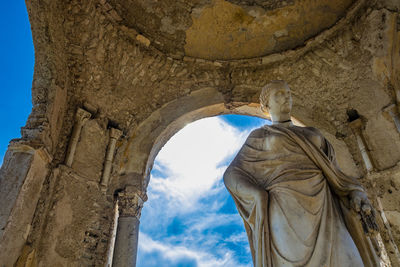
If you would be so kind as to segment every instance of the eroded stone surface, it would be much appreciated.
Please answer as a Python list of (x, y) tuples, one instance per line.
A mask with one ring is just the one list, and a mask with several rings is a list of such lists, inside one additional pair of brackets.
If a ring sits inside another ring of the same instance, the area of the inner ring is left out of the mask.
[[(370, 178), (375, 184), (376, 192), (375, 192), (380, 199), (384, 209), (385, 214), (391, 229), (391, 235), (388, 233), (383, 234), (384, 240), (389, 244), (393, 241), (399, 248), (400, 242), (400, 227), (399, 223), (400, 215), (400, 201), (399, 197), (400, 185), (400, 165), (398, 164), (391, 168), (379, 173), (371, 173)], [(393, 247), (394, 246), (387, 246), (389, 256), (396, 265), (396, 256), (397, 258), (396, 252)]]
[(341, 1), (296, 1), (291, 5), (267, 11), (259, 6), (240, 6), (229, 3), (223, 0), (215, 0), (211, 6), (206, 6), (197, 14), (192, 16), (193, 22), (191, 26), (186, 32), (185, 54), (189, 56), (210, 59), (222, 59), (226, 60), (259, 57), (297, 47), (303, 45), (306, 40), (334, 24), (339, 18), (343, 16), (352, 1), (347, 0)]
[[(44, 266), (55, 265), (62, 266), (101, 265), (106, 259), (108, 244), (108, 239), (113, 219), (113, 202), (108, 201), (104, 194), (99, 189), (98, 183), (91, 181), (85, 177), (79, 175), (66, 167), (55, 170), (58, 181), (50, 210), (49, 209), (46, 228), (43, 230), (41, 240), (38, 247), (39, 266)], [(82, 203), (87, 203), (83, 207)]]
[(228, 0), (228, 1), (238, 5), (257, 6), (259, 6), (267, 10), (271, 10), (284, 7), (289, 5), (293, 5), (295, 1), (293, 0), (286, 1), (272, 0)]
[[(204, 36), (191, 31), (195, 26), (202, 30), (231, 29), (233, 34), (245, 26), (262, 35), (263, 30), (256, 23), (268, 20), (267, 13), (285, 23), (297, 16), (283, 17), (283, 13), (308, 1), (286, 1), (287, 5), (277, 6), (278, 1), (262, 1), (269, 6), (259, 7), (260, 1), (129, 1), (98, 0), (82, 1), (42, 1), (32, 0), (27, 2), (35, 46), (35, 73), (32, 87), (33, 109), (19, 141), (35, 149), (45, 148), (53, 158), (47, 168), (49, 174), (44, 180), (34, 215), (28, 216), (32, 224), (26, 236), (42, 267), (55, 262), (65, 266), (102, 264), (106, 262), (107, 248), (112, 224), (114, 192), (131, 185), (145, 190), (155, 155), (170, 137), (187, 123), (204, 117), (227, 113), (259, 115), (257, 103), (261, 87), (271, 80), (285, 79), (292, 89), (294, 106), (292, 115), (306, 125), (318, 127), (334, 145), (347, 172), (364, 177), (365, 171), (359, 149), (349, 125), (348, 111), (356, 109), (363, 123), (367, 147), (374, 165), (377, 187), (383, 186), (382, 203), (392, 227), (396, 242), (398, 242), (398, 211), (393, 204), (399, 200), (387, 177), (400, 173), (396, 167), (389, 176), (384, 172), (399, 163), (400, 157), (400, 136), (392, 120), (383, 113), (384, 108), (400, 101), (399, 73), (400, 68), (398, 4), (394, 1), (339, 1), (341, 5), (330, 8), (332, 17), (322, 18), (317, 11), (312, 21), (330, 20), (315, 32), (304, 28), (300, 48), (288, 41), (272, 46), (263, 55), (276, 51), (281, 52), (251, 59), (232, 60), (232, 53), (237, 53), (235, 58), (252, 57), (246, 41), (224, 39), (210, 52), (201, 52), (209, 59), (222, 58), (220, 48), (228, 49), (224, 60), (206, 60), (185, 55), (185, 46), (204, 48)], [(86, 109), (94, 114), (83, 128), (71, 170), (63, 166), (74, 123), (75, 113), (78, 107)], [(104, 194), (99, 185), (109, 140), (107, 127), (119, 128), (124, 135), (116, 142), (115, 156), (111, 165), (110, 183)], [(268, 28), (267, 40), (286, 40), (293, 35), (288, 24), (286, 28)], [(213, 29), (205, 18), (214, 11), (222, 25)], [(24, 161), (15, 158), (10, 169), (23, 170)], [(371, 194), (377, 188), (365, 177), (362, 181)], [(22, 173), (14, 172), (18, 177), (8, 180), (25, 182)], [(233, 24), (229, 20), (236, 11), (239, 15)], [(9, 255), (9, 262), (16, 262), (16, 256)], [(258, 41), (253, 47), (261, 47)], [(25, 193), (20, 191), (13, 196)]]
[(331, 26), (344, 16), (353, 1), (349, 0), (344, 0), (333, 2), (324, 0), (316, 1), (303, 0), (291, 1), (235, 1), (215, 0), (169, 1), (109, 1), (127, 26), (143, 33), (151, 40), (158, 49), (175, 56), (184, 55), (207, 59), (237, 59), (259, 57), (303, 45), (305, 41)]

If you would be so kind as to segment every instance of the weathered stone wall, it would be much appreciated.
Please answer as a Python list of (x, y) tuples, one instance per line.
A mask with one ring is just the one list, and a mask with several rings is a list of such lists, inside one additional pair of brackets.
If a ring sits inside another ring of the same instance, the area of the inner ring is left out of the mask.
[(32, 228), (31, 222), (38, 202), (43, 183), (49, 172), (48, 165), (50, 157), (46, 150), (42, 149), (35, 149), (29, 146), (16, 143), (11, 143), (7, 152), (2, 167), (0, 170), (0, 183), (1, 203), (0, 214), (1, 218), (0, 233), (0, 254), (1, 264), (7, 266), (13, 266), (23, 247)]
[(69, 168), (64, 166), (59, 166), (61, 167), (53, 171), (55, 177), (53, 178), (58, 180), (46, 220), (45, 226), (40, 234), (41, 239), (36, 246), (38, 261), (39, 266), (101, 266), (106, 260), (109, 237), (114, 215), (114, 206), (113, 199), (108, 199), (101, 191), (97, 182), (91, 181), (89, 177), (81, 176)]
[(32, 231), (29, 238), (29, 242), (36, 251), (37, 265), (42, 266), (49, 266), (55, 264), (59, 266), (79, 266), (102, 265), (107, 259), (109, 243), (114, 215), (114, 194), (108, 195), (101, 189), (100, 182), (102, 175), (107, 146), (109, 141), (109, 133), (107, 121), (103, 118), (92, 118), (84, 123), (76, 147), (71, 167), (66, 166), (62, 164), (53, 169), (45, 193), (41, 197), (40, 203), (37, 207)]
[(65, 34), (63, 26), (63, 22), (66, 14), (59, 12), (65, 8), (66, 4), (62, 1), (40, 2), (42, 1), (28, 1), (26, 2), (31, 25), (34, 45), (35, 47), (35, 61), (34, 74), (32, 86), (32, 96), (33, 108), (26, 124), (22, 129), (22, 139), (38, 146), (44, 146), (52, 155), (60, 143), (58, 138), (62, 130), (65, 112), (67, 108), (68, 102), (67, 94), (71, 79), (70, 80)]
[(387, 222), (390, 227), (391, 232), (387, 232), (383, 235), (385, 243), (389, 244), (387, 247), (389, 255), (393, 258), (395, 258), (396, 254), (395, 248), (391, 244), (392, 242), (398, 247), (400, 243), (400, 230), (399, 225), (400, 221), (400, 201), (399, 197), (400, 183), (400, 169), (398, 165), (384, 171), (377, 173), (372, 173), (369, 177), (375, 185), (376, 193), (381, 202)]
[[(11, 188), (0, 200), (9, 203), (1, 208), (1, 226), (6, 225), (7, 218), (23, 238), (16, 240), (15, 246), (2, 238), (1, 245), (12, 250), (5, 258), (4, 266), (13, 266), (22, 250), (21, 262), (28, 255), (34, 255), (37, 266), (97, 266), (106, 263), (114, 215), (114, 194), (129, 185), (145, 193), (149, 175), (155, 156), (168, 139), (188, 122), (208, 116), (230, 113), (260, 116), (257, 101), (261, 87), (270, 80), (283, 79), (289, 83), (294, 97), (293, 116), (304, 124), (319, 128), (333, 144), (339, 156), (339, 162), (346, 173), (359, 176), (373, 197), (379, 197), (391, 229), (382, 224), (382, 235), (393, 264), (397, 264), (393, 244), (399, 245), (399, 216), (397, 186), (398, 166), (400, 159), (400, 136), (393, 120), (384, 109), (391, 104), (399, 105), (400, 93), (399, 4), (395, 1), (355, 1), (333, 26), (321, 32), (298, 47), (277, 53), (249, 59), (233, 60), (208, 60), (192, 57), (166, 49), (165, 38), (175, 38), (174, 34), (165, 34), (157, 40), (157, 31), (140, 32), (142, 17), (128, 23), (115, 1), (98, 0), (78, 1), (32, 1), (27, 2), (35, 45), (35, 74), (32, 89), (34, 107), (18, 143), (30, 147), (26, 152), (10, 148), (0, 173), (0, 190)], [(365, 167), (354, 134), (349, 125), (349, 111), (357, 111), (362, 121), (362, 134), (375, 169), (371, 175), (366, 175)], [(108, 187), (100, 186), (110, 139), (110, 128), (119, 128), (123, 134), (117, 141)], [(76, 121), (75, 116), (78, 106), (92, 115), (82, 126), (70, 167), (65, 161)], [(17, 214), (18, 200), (31, 199), (29, 211), (17, 218), (8, 214)], [(168, 40), (169, 45), (176, 41), (178, 49), (183, 49), (182, 30), (177, 29), (176, 40)], [(195, 5), (182, 5), (187, 12), (196, 12), (196, 5), (207, 5), (209, 1), (200, 1)], [(173, 22), (178, 25), (180, 20), (188, 28), (191, 24), (189, 13)], [(153, 7), (146, 10), (146, 17), (153, 11), (160, 15), (163, 11)], [(34, 160), (40, 155), (39, 150), (47, 155), (38, 163)], [(164, 20), (164, 32), (172, 31)]]

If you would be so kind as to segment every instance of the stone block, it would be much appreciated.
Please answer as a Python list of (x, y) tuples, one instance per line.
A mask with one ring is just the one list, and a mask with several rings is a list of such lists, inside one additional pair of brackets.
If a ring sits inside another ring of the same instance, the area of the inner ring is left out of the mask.
[(16, 262), (21, 251), (24, 245), (31, 228), (31, 224), (43, 183), (48, 173), (48, 165), (50, 158), (46, 151), (39, 149), (35, 149), (27, 145), (11, 144), (6, 154), (3, 166), (0, 171), (0, 228), (0, 259), (2, 259), (2, 266), (12, 266)]

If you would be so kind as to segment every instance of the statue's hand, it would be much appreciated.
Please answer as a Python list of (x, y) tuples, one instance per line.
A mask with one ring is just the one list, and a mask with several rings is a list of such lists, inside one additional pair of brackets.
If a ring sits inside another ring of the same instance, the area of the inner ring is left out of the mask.
[(349, 195), (350, 200), (350, 204), (353, 210), (357, 212), (361, 217), (361, 221), (364, 231), (367, 235), (374, 235), (376, 234), (378, 230), (378, 226), (376, 222), (375, 213), (375, 212), (365, 192), (354, 190)]
[(365, 192), (355, 190), (351, 192), (349, 196), (350, 200), (350, 204), (354, 211), (355, 211), (358, 213), (362, 212), (366, 214), (366, 215), (370, 215), (372, 210), (372, 207), (368, 198)]

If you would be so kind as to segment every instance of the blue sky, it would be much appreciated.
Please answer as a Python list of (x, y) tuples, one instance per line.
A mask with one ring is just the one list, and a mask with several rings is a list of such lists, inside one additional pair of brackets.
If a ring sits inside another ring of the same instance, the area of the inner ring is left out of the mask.
[[(145, 204), (142, 214), (139, 240), (138, 267), (166, 266), (171, 267), (185, 267), (252, 266), (248, 243), (241, 218), (237, 213), (232, 199), (223, 184), (222, 174), (252, 129), (264, 124), (264, 120), (246, 116), (227, 115), (200, 120), (188, 125), (170, 139), (156, 158), (148, 191), (149, 200)], [(31, 100), (31, 91), (34, 61), (34, 53), (31, 32), (25, 2), (21, 1), (5, 1), (2, 6), (5, 11), (0, 18), (1, 32), (0, 39), (0, 85), (0, 122), (2, 126), (0, 133), (0, 165), (8, 144), (11, 139), (20, 137), (20, 128), (24, 126), (32, 107)]]
[(224, 171), (242, 145), (251, 130), (265, 124), (265, 120), (253, 117), (233, 115), (225, 115), (196, 121), (188, 125), (172, 137), (157, 155), (151, 176), (148, 192), (148, 199), (142, 211), (139, 239), (138, 259), (137, 267), (162, 267), (166, 266), (187, 267), (220, 267), (224, 266), (247, 267), (252, 266), (251, 256), (247, 239), (242, 220), (237, 212), (234, 202), (223, 184), (222, 177)]
[(2, 16), (0, 16), (0, 28), (2, 32), (0, 35), (0, 80), (1, 87), (0, 94), (0, 123), (1, 127), (0, 136), (0, 165), (2, 161), (9, 142), (11, 139), (20, 137), (20, 127), (24, 126), (32, 107), (31, 100), (31, 90), (33, 73), (34, 57), (32, 38), (25, 2), (21, 0), (17, 1), (4, 1), (2, 7), (4, 11)]

